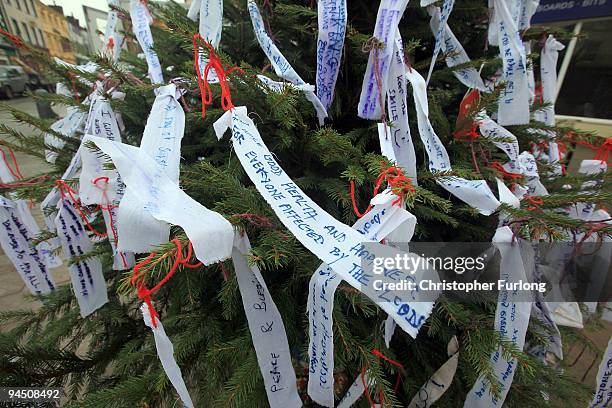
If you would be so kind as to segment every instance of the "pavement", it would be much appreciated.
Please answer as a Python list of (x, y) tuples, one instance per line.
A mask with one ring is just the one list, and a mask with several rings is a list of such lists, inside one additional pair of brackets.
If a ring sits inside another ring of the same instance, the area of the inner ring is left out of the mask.
[[(26, 296), (30, 293), (17, 271), (9, 259), (0, 248), (0, 283), (0, 312), (5, 311), (31, 309), (38, 307), (38, 301), (29, 301)], [(25, 178), (43, 173), (48, 168), (47, 164), (39, 159), (19, 152), (15, 152), (16, 157), (22, 173)], [(38, 116), (36, 106), (33, 100), (28, 97), (18, 97), (10, 100), (3, 100), (19, 110)], [(0, 110), (0, 122), (27, 134), (36, 131), (28, 126), (14, 121), (9, 113)], [(67, 266), (63, 265), (58, 268), (52, 269), (51, 272), (57, 284), (65, 283), (70, 281)], [(41, 228), (45, 228), (42, 214), (38, 202), (32, 210), (33, 215)], [(65, 109), (54, 109), (60, 115), (65, 115)], [(6, 135), (0, 134), (0, 140), (9, 140)]]

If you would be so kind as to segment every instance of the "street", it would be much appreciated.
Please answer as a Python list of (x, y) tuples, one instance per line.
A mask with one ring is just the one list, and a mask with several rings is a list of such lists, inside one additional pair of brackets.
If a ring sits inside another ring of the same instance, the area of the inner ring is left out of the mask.
[[(0, 248), (0, 279), (3, 283), (0, 287), (0, 312), (28, 308), (34, 308), (38, 307), (38, 302), (28, 302), (25, 297), (29, 292), (12, 263)], [(22, 174), (27, 178), (43, 172), (49, 167), (39, 159), (21, 153), (15, 152)], [(18, 97), (13, 99), (0, 101), (30, 114), (37, 115), (36, 103), (29, 97)], [(7, 111), (0, 110), (0, 123), (12, 127), (24, 133), (38, 132), (28, 126), (15, 122)], [(66, 266), (62, 265), (58, 268), (52, 269), (51, 272), (57, 284), (69, 282), (69, 275)], [(45, 228), (42, 215), (37, 202), (31, 211), (41, 228)], [(65, 109), (53, 109), (59, 114), (65, 114)], [(6, 140), (7, 135), (0, 135), (0, 139)], [(7, 147), (2, 149), (8, 154)]]

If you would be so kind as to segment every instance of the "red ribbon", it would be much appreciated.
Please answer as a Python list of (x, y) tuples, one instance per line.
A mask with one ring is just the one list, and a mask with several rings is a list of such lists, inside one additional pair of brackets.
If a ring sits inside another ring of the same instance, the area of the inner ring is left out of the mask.
[[(377, 349), (373, 349), (372, 354), (381, 359), (403, 370), (404, 370), (404, 366), (400, 363), (385, 356), (381, 351)], [(364, 387), (364, 392), (372, 408), (374, 408), (375, 404), (371, 396), (367, 385), (365, 379), (366, 368), (364, 367), (361, 373), (361, 377)], [(394, 390), (396, 394), (398, 391), (401, 378), (400, 373), (398, 373)], [(383, 404), (382, 403), (383, 399), (383, 392), (381, 388), (379, 391), (379, 403)]]
[(9, 151), (13, 163), (14, 169), (9, 164), (6, 155), (4, 151), (0, 149), (0, 153), (7, 168), (12, 175), (18, 180), (20, 180), (24, 178), (22, 174), (17, 160), (13, 150), (9, 147), (0, 142), (0, 144), (6, 147)]
[[(92, 183), (98, 188), (102, 190), (103, 198), (107, 204), (99, 207), (103, 210), (102, 211), (106, 210), (108, 214), (111, 232), (115, 243), (117, 246), (118, 238), (114, 221), (112, 210), (118, 206), (112, 204), (108, 198), (107, 193), (108, 185), (109, 181), (109, 177), (102, 176), (93, 180)], [(123, 253), (124, 252), (119, 252), (119, 254), (125, 267), (127, 268), (127, 262)], [(99, 181), (103, 181), (106, 183), (103, 188), (98, 185)]]
[[(402, 198), (409, 192), (414, 192), (415, 190), (410, 178), (405, 176), (400, 168), (392, 166), (382, 172), (377, 179), (375, 187), (373, 191), (373, 196), (376, 196), (383, 182), (387, 181), (394, 194), (398, 195), (398, 198), (391, 204), (396, 205), (400, 203)], [(371, 210), (372, 206), (370, 203), (364, 213), (361, 213), (358, 209), (356, 204), (354, 180), (350, 180), (350, 192), (353, 209), (356, 215), (361, 218)]]
[[(65, 181), (60, 179), (56, 181), (62, 200), (69, 198), (73, 201), (74, 207), (79, 213), (87, 228), (94, 234), (99, 237), (107, 237), (107, 234), (98, 232), (89, 222), (82, 206), (80, 200), (77, 196), (78, 193), (71, 188)], [(98, 206), (97, 210), (101, 206)], [(89, 211), (85, 210), (86, 211), (89, 213)]]
[(544, 199), (540, 196), (530, 196), (528, 195), (523, 198), (526, 200), (532, 205), (526, 209), (529, 211), (534, 211), (539, 208), (540, 205), (544, 204)]
[(181, 242), (177, 239), (173, 239), (172, 242), (176, 247), (176, 258), (172, 266), (165, 276), (152, 288), (148, 289), (145, 285), (144, 281), (145, 277), (139, 270), (152, 262), (152, 258), (156, 256), (156, 252), (151, 252), (147, 258), (134, 266), (133, 273), (130, 283), (137, 286), (137, 296), (147, 304), (151, 318), (153, 326), (157, 327), (156, 319), (158, 315), (152, 304), (151, 295), (160, 289), (172, 276), (180, 264), (189, 269), (197, 268), (203, 265), (201, 262), (194, 264), (190, 264), (189, 261), (193, 253), (192, 242), (188, 242), (188, 249), (187, 256), (183, 258)]
[[(194, 56), (194, 62), (198, 80), (198, 83), (201, 95), (202, 107), (202, 118), (206, 117), (206, 106), (212, 105), (212, 92), (208, 80), (208, 76), (211, 68), (214, 69), (219, 81), (221, 88), (221, 105), (223, 110), (228, 111), (234, 108), (231, 97), (231, 93), (227, 81), (227, 75), (234, 71), (238, 71), (245, 75), (244, 71), (238, 67), (233, 67), (226, 71), (223, 66), (212, 45), (202, 38), (200, 34), (195, 34), (193, 38)], [(199, 55), (198, 42), (204, 43), (209, 51), (209, 61), (204, 68), (204, 80), (202, 76), (199, 63)]]
[(607, 138), (604, 143), (600, 146), (596, 152), (594, 159), (596, 160), (600, 160), (607, 163), (610, 153), (612, 150), (612, 138)]
[(0, 28), (0, 35), (2, 35), (12, 42), (17, 48), (23, 48), (26, 46), (21, 38), (6, 31)]
[(523, 178), (522, 174), (510, 172), (505, 169), (501, 163), (497, 161), (493, 161), (490, 166), (492, 168), (498, 171), (502, 174), (503, 177), (508, 178), (509, 178), (514, 181), (514, 180)]

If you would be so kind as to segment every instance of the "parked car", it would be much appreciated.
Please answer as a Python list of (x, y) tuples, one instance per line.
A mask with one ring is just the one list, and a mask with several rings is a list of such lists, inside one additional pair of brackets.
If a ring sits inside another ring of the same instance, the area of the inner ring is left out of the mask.
[(12, 66), (0, 66), (0, 94), (3, 98), (10, 99), (16, 95), (22, 93), (29, 88), (28, 87), (30, 79), (23, 68), (16, 66)]

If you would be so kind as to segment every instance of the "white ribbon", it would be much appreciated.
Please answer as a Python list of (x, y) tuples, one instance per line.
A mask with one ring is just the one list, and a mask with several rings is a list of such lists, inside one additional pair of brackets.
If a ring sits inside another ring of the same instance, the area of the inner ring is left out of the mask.
[[(111, 158), (128, 189), (132, 190), (136, 199), (148, 216), (151, 216), (160, 222), (173, 224), (182, 227), (192, 243), (196, 257), (206, 265), (228, 258), (231, 254), (234, 233), (231, 224), (221, 215), (208, 209), (190, 197), (173, 181), (160, 168), (153, 158), (136, 147), (92, 136), (86, 136), (83, 141), (84, 145), (90, 142), (95, 143), (100, 150)], [(88, 149), (83, 149), (83, 166), (87, 167), (96, 155)], [(120, 203), (120, 214), (126, 198)], [(124, 236), (119, 230), (119, 235), (123, 241)]]
[(157, 317), (153, 325), (149, 309), (144, 302), (140, 308), (145, 325), (149, 327), (153, 332), (158, 356), (165, 372), (178, 394), (185, 407), (189, 408), (193, 408), (194, 406), (183, 379), (181, 371), (174, 357), (174, 349), (172, 344), (166, 333), (160, 320)]
[(527, 124), (530, 118), (528, 81), (526, 67), (526, 59), (525, 50), (516, 24), (509, 8), (514, 9), (519, 0), (494, 0), (495, 22), (498, 32), (500, 52), (503, 64), (502, 81), (506, 82), (505, 88), (501, 93), (498, 104), (498, 122), (501, 126)]
[[(169, 183), (178, 184), (179, 176), (180, 152), (181, 142), (184, 134), (185, 116), (184, 111), (177, 100), (181, 95), (173, 83), (159, 88), (145, 127), (140, 147), (132, 160), (141, 160), (144, 155), (155, 161), (156, 167), (155, 171), (151, 173), (152, 178), (144, 181), (151, 191), (158, 188), (157, 183), (163, 175)], [(149, 212), (148, 202), (137, 195), (135, 187), (127, 182), (123, 173), (123, 180), (127, 185), (125, 195), (121, 201), (118, 213), (117, 228), (118, 234), (121, 238), (118, 244), (120, 251), (151, 252), (155, 246), (169, 241), (170, 225), (158, 219)], [(163, 197), (153, 197), (156, 202), (160, 201)], [(167, 203), (159, 206), (164, 208)], [(138, 186), (141, 190), (144, 186)]]
[(346, 0), (318, 0), (318, 26), (316, 86), (317, 96), (327, 111), (330, 107), (333, 100), (336, 81), (338, 76), (344, 43), (346, 29), (347, 15), (347, 9)]
[(367, 370), (364, 375), (358, 375), (354, 382), (347, 391), (343, 398), (338, 405), (337, 408), (349, 408), (353, 406), (359, 399), (363, 394), (365, 390), (365, 383), (369, 387), (373, 385), (373, 381), (369, 376)]
[[(328, 407), (334, 407), (334, 376), (333, 310), (335, 291), (343, 279), (330, 267), (323, 262), (313, 274), (310, 281), (307, 310), (309, 315), (309, 370), (308, 395), (318, 404)], [(363, 240), (377, 242), (386, 237), (393, 231), (401, 227), (413, 232), (416, 224), (416, 217), (400, 207), (392, 204), (396, 197), (387, 190), (376, 197), (373, 201), (378, 203), (353, 225), (353, 229), (363, 235)]]
[[(55, 122), (51, 125), (51, 130), (67, 137), (75, 137), (76, 132), (82, 130), (87, 116), (87, 114), (81, 111), (78, 107), (71, 106), (67, 108), (67, 113), (65, 117)], [(65, 145), (65, 141), (49, 133), (45, 133), (44, 138), (45, 145), (58, 149), (62, 149)], [(45, 152), (45, 157), (46, 161), (53, 164), (57, 160), (58, 154), (56, 151), (47, 149)]]
[[(264, 143), (252, 120), (248, 117), (246, 107), (238, 107), (225, 113), (214, 125), (217, 136), (221, 137), (227, 128), (231, 126), (233, 147), (243, 167), (258, 190), (275, 212), (281, 221), (305, 247), (334, 269), (344, 280), (379, 304), (383, 310), (392, 315), (400, 327), (414, 337), (431, 312), (434, 303), (430, 301), (417, 301), (423, 299), (418, 292), (412, 293), (405, 291), (377, 290), (373, 288), (374, 275), (369, 272), (375, 258), (394, 256), (399, 252), (385, 246), (372, 244), (373, 248), (366, 249), (361, 234), (329, 215), (306, 195), (288, 176), (276, 161)], [(424, 276), (424, 269), (419, 269), (413, 274), (406, 274), (403, 270), (392, 276), (375, 276), (381, 283), (404, 280), (419, 282)], [(413, 254), (400, 253), (400, 256), (413, 257)], [(430, 280), (436, 281), (438, 276), (434, 273)], [(434, 299), (437, 294), (432, 292), (430, 299)]]
[[(531, 308), (531, 302), (521, 299), (518, 291), (510, 291), (504, 288), (499, 291), (495, 320), (495, 329), (501, 337), (511, 341), (519, 351), (523, 349)], [(517, 362), (514, 358), (509, 360), (504, 357), (501, 346), (491, 355), (490, 363), (499, 386), (499, 398), (494, 397), (491, 392), (490, 385), (484, 377), (479, 377), (468, 395), (464, 404), (464, 408), (488, 408), (496, 406), (502, 406), (509, 390), (517, 367)], [(500, 278), (508, 282), (527, 281), (519, 242), (513, 242), (513, 232), (509, 227), (504, 226), (497, 229), (493, 242), (501, 253)]]
[(221, 37), (222, 29), (223, 5), (223, 0), (194, 0), (191, 4), (187, 15), (191, 20), (196, 21), (199, 14), (199, 34), (216, 49), (219, 45)]
[(157, 55), (153, 48), (154, 43), (150, 28), (153, 21), (152, 17), (145, 3), (140, 0), (130, 0), (130, 15), (133, 27), (133, 31), (139, 43), (147, 61), (149, 78), (153, 84), (160, 84), (164, 82), (161, 65)]
[(26, 286), (33, 295), (42, 295), (47, 294), (54, 290), (56, 285), (50, 272), (44, 257), (38, 249), (32, 245), (31, 241), (33, 237), (20, 216), (18, 208), (18, 204), (4, 197), (0, 196), (0, 245), (7, 256), (16, 269)]
[[(452, 169), (448, 153), (433, 128), (428, 117), (428, 104), (425, 80), (414, 68), (406, 71), (406, 76), (412, 85), (415, 106), (420, 137), (427, 153), (429, 161), (428, 166), (431, 172), (452, 171)], [(481, 214), (490, 215), (499, 207), (500, 203), (493, 194), (484, 180), (468, 180), (454, 176), (439, 177), (435, 180), (445, 189), (469, 205), (478, 209)]]
[(428, 408), (440, 398), (447, 390), (450, 386), (453, 380), (458, 364), (459, 352), (459, 344), (456, 336), (453, 336), (449, 342), (447, 348), (447, 352), (450, 358), (437, 370), (419, 390), (413, 398), (407, 408)]
[[(79, 185), (79, 197), (84, 205), (100, 204), (103, 208), (102, 212), (105, 222), (107, 235), (113, 252), (113, 270), (125, 270), (131, 268), (135, 262), (135, 258), (132, 252), (119, 251), (117, 248), (118, 240), (117, 222), (118, 218), (118, 207), (125, 191), (125, 186), (116, 170), (104, 169), (102, 158), (96, 158), (92, 165), (82, 168)], [(97, 94), (92, 101), (91, 108), (84, 133), (105, 138), (109, 140), (121, 142), (121, 137), (118, 120), (110, 104), (102, 95), (102, 84), (98, 83)], [(95, 180), (106, 177), (106, 181), (102, 180)]]
[[(256, 3), (252, 0), (248, 0), (248, 7), (254, 31), (260, 46), (268, 58), (276, 74), (280, 77), (296, 85), (301, 86), (308, 85), (299, 75), (290, 64), (277, 47), (267, 33), (260, 13)], [(322, 126), (327, 115), (326, 109), (314, 92), (314, 88), (309, 88), (312, 90), (305, 90), (305, 96), (314, 106), (320, 124)]]
[(381, 149), (384, 155), (399, 166), (411, 180), (413, 184), (417, 186), (416, 156), (410, 130), (407, 106), (407, 93), (406, 68), (403, 45), (398, 29), (393, 44), (393, 55), (390, 62), (387, 101), (388, 119), (392, 126), (379, 123), (378, 127)]
[(606, 350), (599, 367), (596, 382), (596, 392), (594, 397), (588, 408), (607, 408), (612, 401), (612, 336), (608, 343)]
[[(89, 256), (85, 259), (74, 262), (69, 265), (69, 269), (73, 290), (77, 299), (82, 317), (87, 316), (108, 302), (107, 288), (102, 271), (102, 266), (98, 257)], [(78, 212), (68, 199), (61, 199), (57, 205), (58, 213), (55, 219), (56, 230), (63, 249), (64, 254), (67, 259), (84, 256), (93, 250), (93, 245), (88, 235)]]
[[(468, 63), (471, 61), (465, 50), (452, 31), (449, 26), (445, 24), (443, 35), (443, 40), (440, 41), (440, 46), (442, 50), (446, 55), (445, 59), (446, 63), (449, 68)], [(486, 92), (490, 91), (483, 82), (478, 71), (473, 67), (468, 67), (461, 69), (452, 71), (456, 78), (467, 87), (477, 89)], [(434, 34), (440, 32), (440, 21), (441, 19), (439, 7), (429, 6), (427, 10), (431, 17), (430, 22), (431, 29)]]
[[(202, 38), (213, 46), (214, 49), (218, 48), (221, 39), (222, 29), (223, 7), (223, 0), (194, 0), (189, 8), (187, 16), (194, 21), (198, 20), (199, 14), (199, 33)], [(209, 61), (204, 55), (202, 48), (198, 46), (198, 51), (199, 66), (201, 71), (201, 75), (204, 76), (204, 70)], [(208, 74), (208, 81), (211, 83), (218, 83), (218, 78), (215, 70), (210, 70)]]
[(383, 111), (384, 98), (387, 93), (388, 83), (389, 78), (388, 73), (390, 63), (394, 48), (393, 44), (396, 34), (399, 22), (409, 1), (407, 0), (381, 0), (377, 16), (373, 37), (382, 43), (381, 47), (374, 44), (370, 52), (362, 87), (358, 109), (358, 116), (367, 119), (380, 119)]
[[(116, 10), (112, 10), (111, 7), (120, 7), (119, 0), (108, 0), (109, 11), (107, 15), (107, 19), (103, 45), (105, 51), (110, 57), (112, 61), (117, 62), (119, 58), (124, 37), (116, 31), (118, 20), (118, 13)], [(110, 48), (112, 38), (112, 50)]]
[(428, 84), (436, 62), (439, 53), (442, 48), (442, 44), (445, 40), (445, 33), (447, 26), (447, 22), (454, 5), (454, 0), (444, 0), (442, 9), (434, 16), (432, 16), (432, 19), (437, 18), (437, 24), (438, 26), (436, 31), (434, 31), (435, 37), (435, 42), (434, 49), (427, 77), (426, 83)]
[(292, 365), (290, 351), (284, 325), (280, 314), (273, 300), (259, 269), (254, 265), (249, 265), (248, 258), (251, 248), (250, 243), (246, 234), (240, 235), (236, 234), (232, 257), (242, 301), (256, 353), (258, 362), (264, 382), (270, 408), (301, 407), (302, 403), (297, 390), (295, 370)]

